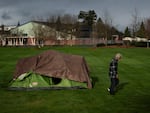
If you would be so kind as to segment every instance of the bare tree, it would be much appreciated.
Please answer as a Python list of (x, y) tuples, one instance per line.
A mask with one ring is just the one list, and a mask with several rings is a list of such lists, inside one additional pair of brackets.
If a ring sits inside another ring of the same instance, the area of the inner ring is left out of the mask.
[(57, 19), (57, 16), (56, 15), (52, 15), (48, 17), (47, 22), (51, 23), (55, 23)]
[(49, 38), (50, 39), (56, 37), (56, 32), (55, 34), (56, 30), (52, 28), (47, 25), (44, 25), (47, 23), (43, 22), (44, 23), (40, 22), (36, 22), (38, 23), (33, 23), (33, 28), (32, 29), (36, 39), (36, 43), (40, 48), (41, 44), (43, 47), (44, 41), (45, 39)]
[(145, 20), (145, 24), (146, 34), (146, 38), (149, 39), (150, 39), (150, 18), (149, 18)]
[(131, 25), (132, 33), (133, 37), (136, 37), (138, 29), (139, 29), (140, 25), (140, 19), (138, 9), (137, 11), (136, 7), (132, 15), (132, 21)]
[(109, 10), (105, 10), (103, 16), (103, 21), (105, 25), (104, 26), (104, 34), (106, 42), (106, 46), (107, 44), (107, 40), (111, 38), (111, 33), (110, 30), (111, 32), (110, 28), (111, 30), (113, 23), (112, 25), (113, 21), (112, 17), (108, 11)]
[(65, 24), (73, 24), (77, 22), (77, 16), (75, 15), (67, 14), (63, 14), (65, 15), (61, 16), (61, 22)]

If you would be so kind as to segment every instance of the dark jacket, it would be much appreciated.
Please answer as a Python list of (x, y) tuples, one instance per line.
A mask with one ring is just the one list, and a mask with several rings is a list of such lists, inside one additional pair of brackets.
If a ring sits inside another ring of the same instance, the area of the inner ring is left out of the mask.
[(118, 60), (114, 58), (113, 58), (111, 62), (110, 61), (109, 70), (109, 74), (110, 78), (116, 78), (116, 77), (118, 73), (118, 68), (117, 70), (118, 66)]

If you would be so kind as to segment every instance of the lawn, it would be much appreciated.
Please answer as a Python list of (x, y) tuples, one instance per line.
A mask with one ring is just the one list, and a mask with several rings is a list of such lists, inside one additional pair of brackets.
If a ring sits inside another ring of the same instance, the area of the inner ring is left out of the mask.
[[(146, 48), (103, 48), (81, 47), (67, 47), (46, 47), (39, 49), (32, 47), (0, 47), (0, 113), (149, 113), (150, 111), (150, 49)], [(35, 55), (44, 51), (45, 50), (51, 50), (49, 49), (57, 50), (64, 53), (81, 55), (84, 56), (90, 68), (90, 77), (93, 79), (94, 85), (93, 89), (64, 90), (49, 90), (27, 91), (9, 91), (7, 88), (9, 82), (12, 78), (16, 63), (20, 58)], [(120, 84), (119, 89), (114, 96), (110, 95), (107, 91), (107, 86), (108, 88), (110, 82), (108, 76), (108, 66), (111, 59), (117, 51), (123, 54), (123, 59), (119, 63), (119, 68)]]

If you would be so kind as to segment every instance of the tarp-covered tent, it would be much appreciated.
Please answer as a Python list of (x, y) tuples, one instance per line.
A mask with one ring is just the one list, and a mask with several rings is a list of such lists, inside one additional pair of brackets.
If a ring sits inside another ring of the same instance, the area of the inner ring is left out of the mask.
[(16, 69), (14, 74), (13, 79), (11, 82), (10, 88), (13, 89), (23, 89), (42, 88), (46, 89), (53, 88), (92, 88), (91, 79), (90, 81), (89, 74), (89, 69), (85, 60), (83, 56), (67, 54), (52, 50), (48, 50), (38, 55), (25, 58), (19, 60), (16, 66)]

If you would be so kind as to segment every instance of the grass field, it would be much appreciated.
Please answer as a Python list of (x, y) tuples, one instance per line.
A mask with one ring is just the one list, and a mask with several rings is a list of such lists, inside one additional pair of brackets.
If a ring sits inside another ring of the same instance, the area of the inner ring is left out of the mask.
[[(5, 47), (0, 47), (0, 113), (149, 113), (150, 111), (150, 49), (146, 48), (103, 48), (81, 47), (45, 47), (40, 49), (34, 48), (24, 47), (18, 48), (20, 47), (11, 47), (13, 48), (8, 47), (4, 48)], [(57, 50), (64, 53), (81, 55), (84, 56), (90, 68), (90, 75), (94, 82), (94, 88), (90, 90), (89, 89), (71, 90), (50, 90), (28, 91), (11, 91), (7, 90), (8, 83), (12, 78), (16, 63), (20, 58), (35, 55), (45, 50), (51, 50), (49, 49)], [(108, 76), (108, 66), (111, 59), (117, 51), (123, 54), (123, 59), (119, 63), (119, 68), (120, 84), (118, 92), (113, 96), (109, 95), (106, 89), (109, 85), (110, 82)]]

